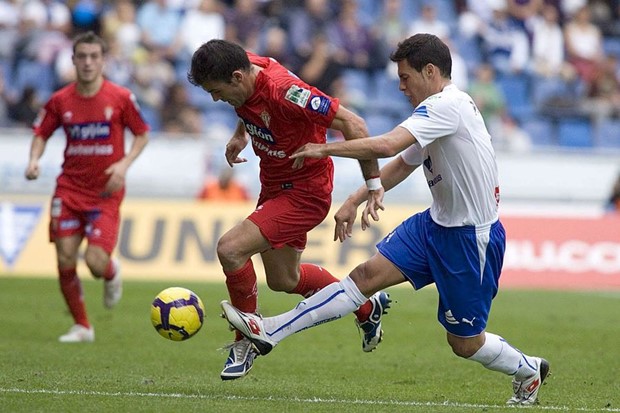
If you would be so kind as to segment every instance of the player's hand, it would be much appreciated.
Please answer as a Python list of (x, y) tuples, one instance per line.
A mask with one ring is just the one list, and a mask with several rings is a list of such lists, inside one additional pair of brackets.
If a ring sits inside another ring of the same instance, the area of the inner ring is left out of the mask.
[(28, 180), (33, 180), (37, 179), (40, 173), (40, 169), (39, 164), (37, 161), (30, 161), (25, 171), (25, 178)]
[(301, 147), (296, 150), (289, 158), (294, 159), (293, 165), (293, 169), (298, 169), (302, 167), (306, 157), (311, 158), (323, 158), (327, 156), (323, 153), (322, 149), (325, 148), (323, 144), (310, 143), (306, 143)]
[(353, 226), (355, 222), (357, 214), (357, 205), (349, 199), (346, 200), (338, 210), (334, 216), (336, 222), (334, 234), (334, 241), (339, 240), (342, 242), (347, 238), (352, 237)]
[(384, 188), (382, 187), (376, 190), (368, 190), (368, 200), (362, 214), (361, 220), (362, 230), (364, 230), (370, 226), (370, 222), (369, 215), (375, 222), (379, 221), (379, 216), (378, 211), (386, 209), (383, 207)]
[(104, 172), (109, 178), (104, 189), (104, 193), (109, 194), (117, 191), (123, 188), (125, 184), (125, 178), (127, 170), (127, 167), (122, 160), (111, 164)]
[(226, 144), (225, 155), (226, 159), (229, 166), (233, 167), (234, 164), (237, 164), (247, 162), (247, 159), (238, 156), (247, 144), (247, 140), (243, 138), (238, 138), (234, 137)]

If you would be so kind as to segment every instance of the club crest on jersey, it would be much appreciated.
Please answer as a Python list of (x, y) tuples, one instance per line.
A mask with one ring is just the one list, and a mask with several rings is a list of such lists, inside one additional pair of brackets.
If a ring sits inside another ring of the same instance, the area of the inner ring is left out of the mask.
[(263, 122), (268, 129), (270, 125), (271, 116), (265, 111), (263, 111), (260, 115), (260, 117)]
[(113, 108), (109, 106), (107, 106), (106, 108), (105, 106), (104, 113), (105, 119), (108, 121), (110, 121), (111, 118), (113, 113)]
[(311, 94), (310, 90), (300, 87), (296, 85), (291, 85), (287, 91), (285, 97), (285, 99), (303, 108), (305, 108), (309, 100)]

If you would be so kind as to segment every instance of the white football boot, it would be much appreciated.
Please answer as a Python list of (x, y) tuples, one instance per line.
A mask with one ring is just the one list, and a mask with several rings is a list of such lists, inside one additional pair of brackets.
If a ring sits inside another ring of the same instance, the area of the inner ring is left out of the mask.
[(59, 337), (59, 342), (64, 343), (92, 342), (94, 342), (95, 338), (94, 327), (87, 328), (79, 324), (76, 324), (71, 327), (67, 333)]
[(120, 300), (122, 296), (123, 289), (122, 280), (120, 269), (120, 264), (117, 259), (113, 259), (113, 264), (115, 268), (115, 275), (113, 279), (109, 280), (104, 280), (104, 294), (103, 298), (104, 306), (109, 309), (114, 307)]

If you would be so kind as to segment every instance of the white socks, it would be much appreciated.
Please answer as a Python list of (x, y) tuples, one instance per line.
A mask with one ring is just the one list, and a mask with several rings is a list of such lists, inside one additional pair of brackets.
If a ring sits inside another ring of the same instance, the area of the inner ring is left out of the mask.
[(514, 375), (516, 380), (520, 381), (533, 375), (537, 369), (537, 365), (535, 361), (510, 345), (506, 340), (499, 336), (491, 333), (485, 332), (486, 339), (484, 345), (472, 356), (467, 359), (478, 362), (488, 369), (504, 373), (508, 375)]
[(263, 325), (266, 332), (273, 341), (278, 342), (290, 335), (302, 330), (333, 320), (338, 319), (356, 310), (367, 301), (367, 297), (362, 294), (349, 276), (341, 281), (328, 285), (312, 296), (302, 301), (292, 310), (277, 316), (263, 318)]

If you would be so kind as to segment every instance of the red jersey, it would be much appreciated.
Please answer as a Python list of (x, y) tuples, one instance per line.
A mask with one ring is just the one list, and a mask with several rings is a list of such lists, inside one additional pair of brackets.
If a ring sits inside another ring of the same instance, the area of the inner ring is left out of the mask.
[[(104, 188), (109, 178), (104, 172), (110, 165), (125, 157), (124, 135), (126, 126), (135, 135), (145, 134), (149, 128), (142, 118), (135, 97), (130, 91), (105, 79), (101, 88), (95, 96), (85, 97), (78, 94), (75, 82), (54, 93), (50, 99), (41, 110), (33, 126), (34, 134), (47, 140), (58, 127), (62, 126), (66, 136), (66, 146), (64, 152), (64, 160), (61, 173), (57, 179), (57, 188), (65, 189), (90, 197), (99, 197), (104, 192)], [(123, 198), (124, 189), (116, 192), (111, 196)]]
[(248, 52), (251, 63), (262, 68), (257, 76), (254, 93), (236, 112), (245, 124), (245, 130), (249, 134), (255, 154), (260, 158), (260, 181), (264, 188), (285, 188), (290, 184), (312, 190), (331, 193), (333, 185), (333, 164), (331, 158), (314, 159), (306, 158), (301, 169), (292, 169), (293, 160), (288, 157), (297, 149), (306, 143), (325, 143), (327, 130), (334, 118), (339, 107), (339, 99), (331, 97), (304, 82), (275, 60)]

